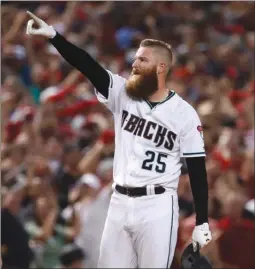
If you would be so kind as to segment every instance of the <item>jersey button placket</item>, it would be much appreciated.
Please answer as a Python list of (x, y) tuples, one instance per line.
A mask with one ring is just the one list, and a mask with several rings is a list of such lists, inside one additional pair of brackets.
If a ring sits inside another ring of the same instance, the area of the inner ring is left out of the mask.
[(132, 161), (133, 165), (131, 175), (134, 176), (137, 170), (138, 168), (139, 170), (139, 157), (136, 156), (140, 156), (141, 146), (139, 143), (140, 138), (139, 136), (135, 136), (135, 138), (133, 146), (133, 152), (131, 156)]
[(135, 141), (136, 137), (134, 137), (134, 141), (132, 141), (131, 148), (130, 156), (129, 157), (129, 161), (130, 167), (129, 174), (130, 176), (134, 176), (135, 164), (135, 160), (136, 160), (134, 152), (135, 148), (135, 143), (136, 145)]
[(135, 167), (135, 163), (136, 159), (134, 155), (133, 154), (130, 158), (130, 162), (131, 160), (130, 165), (131, 163), (130, 168), (130, 175), (133, 176), (134, 175)]

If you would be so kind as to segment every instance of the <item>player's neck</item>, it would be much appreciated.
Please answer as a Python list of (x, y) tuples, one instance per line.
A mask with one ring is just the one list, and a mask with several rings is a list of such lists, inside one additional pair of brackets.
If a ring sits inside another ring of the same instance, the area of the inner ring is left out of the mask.
[(157, 91), (152, 95), (148, 98), (148, 101), (153, 102), (161, 102), (165, 100), (168, 96), (169, 94), (169, 90), (167, 88), (165, 83), (161, 85), (159, 83), (159, 87)]

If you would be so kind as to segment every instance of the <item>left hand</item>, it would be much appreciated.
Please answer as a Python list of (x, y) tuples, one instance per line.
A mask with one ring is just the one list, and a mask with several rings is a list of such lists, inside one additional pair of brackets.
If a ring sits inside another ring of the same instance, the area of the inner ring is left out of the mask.
[(211, 241), (212, 237), (209, 227), (209, 225), (208, 223), (204, 223), (201, 225), (199, 225), (194, 228), (192, 235), (192, 240), (194, 252), (196, 252), (198, 249), (198, 245), (200, 249), (201, 248), (206, 245)]

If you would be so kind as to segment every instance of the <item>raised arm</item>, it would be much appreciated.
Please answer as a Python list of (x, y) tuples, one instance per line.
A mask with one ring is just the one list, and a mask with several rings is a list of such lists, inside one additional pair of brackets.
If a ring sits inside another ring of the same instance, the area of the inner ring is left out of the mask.
[[(37, 17), (32, 13), (28, 11), (27, 12), (32, 19), (28, 21), (27, 28), (27, 35), (39, 35), (47, 37), (52, 45), (53, 45), (67, 62), (73, 66), (88, 78), (97, 90), (99, 92), (106, 98), (108, 98), (108, 90), (110, 83), (110, 78), (108, 72), (95, 60), (85, 51), (79, 48), (65, 39), (63, 36), (56, 32), (54, 28), (46, 23), (42, 20)], [(40, 27), (37, 29), (33, 28), (34, 21)]]

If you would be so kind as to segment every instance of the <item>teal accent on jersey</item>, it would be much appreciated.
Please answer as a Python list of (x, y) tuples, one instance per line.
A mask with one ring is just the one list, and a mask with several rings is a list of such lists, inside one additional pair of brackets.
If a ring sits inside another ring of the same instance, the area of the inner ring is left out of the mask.
[(171, 91), (166, 99), (161, 102), (152, 102), (145, 100), (146, 102), (150, 107), (152, 109), (157, 105), (163, 104), (164, 103), (170, 99), (175, 95), (175, 92), (173, 91)]

